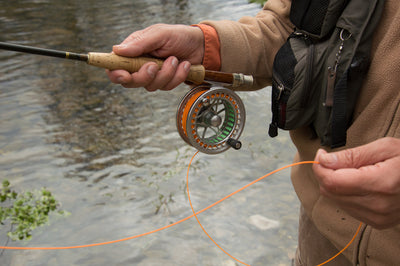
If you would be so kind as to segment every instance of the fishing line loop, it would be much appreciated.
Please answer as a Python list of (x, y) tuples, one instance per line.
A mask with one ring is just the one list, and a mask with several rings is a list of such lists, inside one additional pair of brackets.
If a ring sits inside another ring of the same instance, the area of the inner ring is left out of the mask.
[[(5, 250), (60, 250), (75, 249), (92, 247), (108, 245), (126, 241), (138, 238), (152, 234), (169, 228), (179, 224), (194, 217), (195, 217), (200, 226), (204, 232), (218, 248), (220, 248), (223, 252), (236, 261), (244, 265), (249, 265), (237, 259), (231, 255), (220, 246), (216, 242), (207, 232), (199, 220), (197, 216), (220, 203), (242, 191), (252, 185), (278, 172), (291, 167), (304, 164), (309, 164), (320, 163), (315, 161), (306, 161), (295, 163), (282, 167), (271, 172), (253, 181), (239, 189), (210, 205), (197, 212), (194, 209), (191, 200), (189, 190), (189, 173), (191, 165), (195, 157), (199, 151), (197, 151), (192, 157), (189, 163), (187, 170), (186, 182), (187, 184), (187, 192), (190, 205), (193, 214), (176, 222), (154, 230), (144, 233), (120, 239), (104, 242), (82, 245), (69, 246), (55, 247), (26, 247), (4, 246), (0, 246), (0, 249)], [(321, 266), (326, 264), (334, 259), (342, 253), (352, 244), (359, 232), (363, 223), (361, 221), (353, 237), (345, 247), (334, 256), (322, 263), (317, 266)]]
[[(190, 206), (192, 210), (193, 214), (197, 221), (203, 231), (214, 244), (222, 251), (234, 260), (244, 265), (249, 266), (250, 265), (236, 258), (230, 254), (219, 245), (208, 233), (203, 226), (199, 220), (195, 211), (192, 204), (189, 191), (189, 172), (191, 164), (198, 152), (197, 151), (190, 160), (187, 171), (186, 184), (187, 182), (187, 192)], [(316, 161), (304, 161), (302, 162), (292, 163), (292, 164), (282, 167), (271, 172), (253, 181), (247, 185), (236, 191), (223, 198), (219, 202), (223, 201), (232, 196), (236, 194), (250, 186), (258, 182), (271, 175), (288, 168), (299, 165), (304, 164), (320, 164)], [(362, 226), (362, 222), (361, 221), (355, 233), (352, 238), (344, 248), (335, 255), (322, 263), (316, 266), (321, 266), (326, 264), (333, 260), (342, 253), (352, 244), (359, 232)]]

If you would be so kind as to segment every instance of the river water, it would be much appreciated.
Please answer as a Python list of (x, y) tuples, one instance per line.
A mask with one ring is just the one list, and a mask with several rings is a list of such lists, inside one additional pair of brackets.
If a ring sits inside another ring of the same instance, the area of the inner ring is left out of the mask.
[[(182, 141), (176, 129), (175, 114), (180, 100), (189, 88), (184, 84), (170, 92), (148, 92), (143, 89), (125, 89), (109, 82), (103, 70), (78, 62), (5, 51), (0, 51), (0, 180), (8, 179), (16, 191), (45, 188), (51, 191), (69, 216), (51, 215), (49, 224), (35, 230), (30, 241), (15, 242), (7, 240), (8, 226), (0, 226), (0, 245), (17, 246), (73, 246), (109, 241), (141, 234), (168, 225), (192, 214), (185, 190), (187, 165), (195, 150)], [(20, 0), (16, 1), (0, 0), (0, 40), (41, 47), (81, 52), (97, 51), (106, 52), (132, 32), (155, 23), (174, 23), (193, 24), (205, 19), (225, 19), (236, 20), (245, 15), (255, 15), (261, 7), (243, 0), (134, 0), (106, 1)], [(289, 179), (289, 170), (284, 170), (254, 185), (200, 215), (199, 219), (214, 240), (233, 256), (251, 265), (290, 265), (296, 248), (297, 236), (298, 202)], [(202, 209), (261, 176), (292, 161), (294, 150), (287, 133), (283, 132), (275, 139), (270, 139), (267, 134), (270, 118), (269, 87), (255, 92), (239, 93), (245, 105), (247, 114), (246, 126), (241, 138), (244, 147), (239, 151), (230, 150), (217, 155), (198, 154), (190, 171), (191, 199), (196, 210)], [(196, 220), (192, 218), (171, 228), (143, 237), (109, 245), (69, 250), (34, 251), (3, 251), (0, 256), (1, 265), (238, 265), (214, 245), (202, 231)]]

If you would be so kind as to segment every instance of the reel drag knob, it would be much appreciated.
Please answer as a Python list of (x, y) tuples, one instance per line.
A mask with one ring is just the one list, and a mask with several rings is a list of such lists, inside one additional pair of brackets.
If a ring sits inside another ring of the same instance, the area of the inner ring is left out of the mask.
[(230, 138), (229, 140), (228, 138), (227, 144), (231, 146), (233, 148), (237, 150), (238, 150), (242, 147), (242, 143), (240, 141)]
[(239, 150), (242, 144), (237, 140), (241, 134), (243, 130), (245, 122), (245, 111), (244, 106), (240, 98), (236, 93), (229, 89), (221, 87), (212, 87), (205, 85), (200, 85), (189, 91), (183, 98), (177, 110), (177, 128), (180, 135), (185, 142), (202, 152), (209, 154), (215, 154), (220, 153), (232, 147)]

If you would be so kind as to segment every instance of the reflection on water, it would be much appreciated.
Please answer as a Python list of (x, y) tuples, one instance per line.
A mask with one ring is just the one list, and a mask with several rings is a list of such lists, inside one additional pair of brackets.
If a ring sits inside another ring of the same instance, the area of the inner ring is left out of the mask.
[[(188, 89), (185, 84), (170, 92), (149, 93), (142, 89), (127, 89), (111, 84), (102, 70), (77, 62), (4, 51), (0, 51), (0, 180), (8, 178), (17, 190), (47, 187), (71, 214), (68, 218), (53, 216), (49, 225), (34, 231), (33, 240), (27, 243), (8, 243), (10, 245), (47, 246), (67, 246), (107, 241), (143, 233), (179, 220), (191, 214), (185, 191), (186, 166), (195, 151), (181, 140), (175, 128), (175, 112), (180, 100)], [(244, 0), (216, 0), (198, 1), (182, 0), (68, 1), (55, 0), (17, 1), (0, 0), (1, 5), (0, 16), (1, 40), (41, 47), (81, 52), (96, 51), (106, 52), (133, 31), (158, 22), (192, 24), (204, 19), (237, 19), (244, 15), (254, 15), (259, 9), (258, 4), (249, 4)], [(289, 265), (295, 249), (297, 232), (297, 202), (286, 171), (255, 185), (198, 217), (218, 243), (233, 255), (252, 265)], [(268, 101), (269, 89), (241, 94), (247, 112), (247, 123), (242, 139), (243, 147), (241, 151), (228, 151), (219, 155), (198, 155), (192, 168), (190, 183), (194, 208), (198, 210), (203, 208), (268, 172), (291, 161), (294, 150), (286, 133), (273, 140), (267, 138), (267, 125), (270, 117)], [(4, 265), (223, 265), (234, 265), (233, 261), (213, 245), (203, 234), (196, 221), (192, 219), (170, 229), (145, 237), (113, 245), (63, 251), (5, 251), (0, 258)], [(0, 245), (5, 244), (7, 227), (0, 229)], [(272, 228), (264, 229), (265, 217), (274, 221)]]

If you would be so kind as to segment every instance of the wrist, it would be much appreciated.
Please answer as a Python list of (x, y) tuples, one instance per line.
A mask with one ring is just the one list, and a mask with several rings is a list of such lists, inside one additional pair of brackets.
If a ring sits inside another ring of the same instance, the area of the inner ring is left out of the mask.
[(209, 70), (216, 70), (216, 71), (220, 70), (221, 65), (220, 50), (220, 42), (218, 36), (218, 34), (214, 28), (208, 25), (204, 24), (191, 25), (198, 28), (201, 30), (204, 37), (204, 46), (202, 59), (202, 63), (205, 68)]

